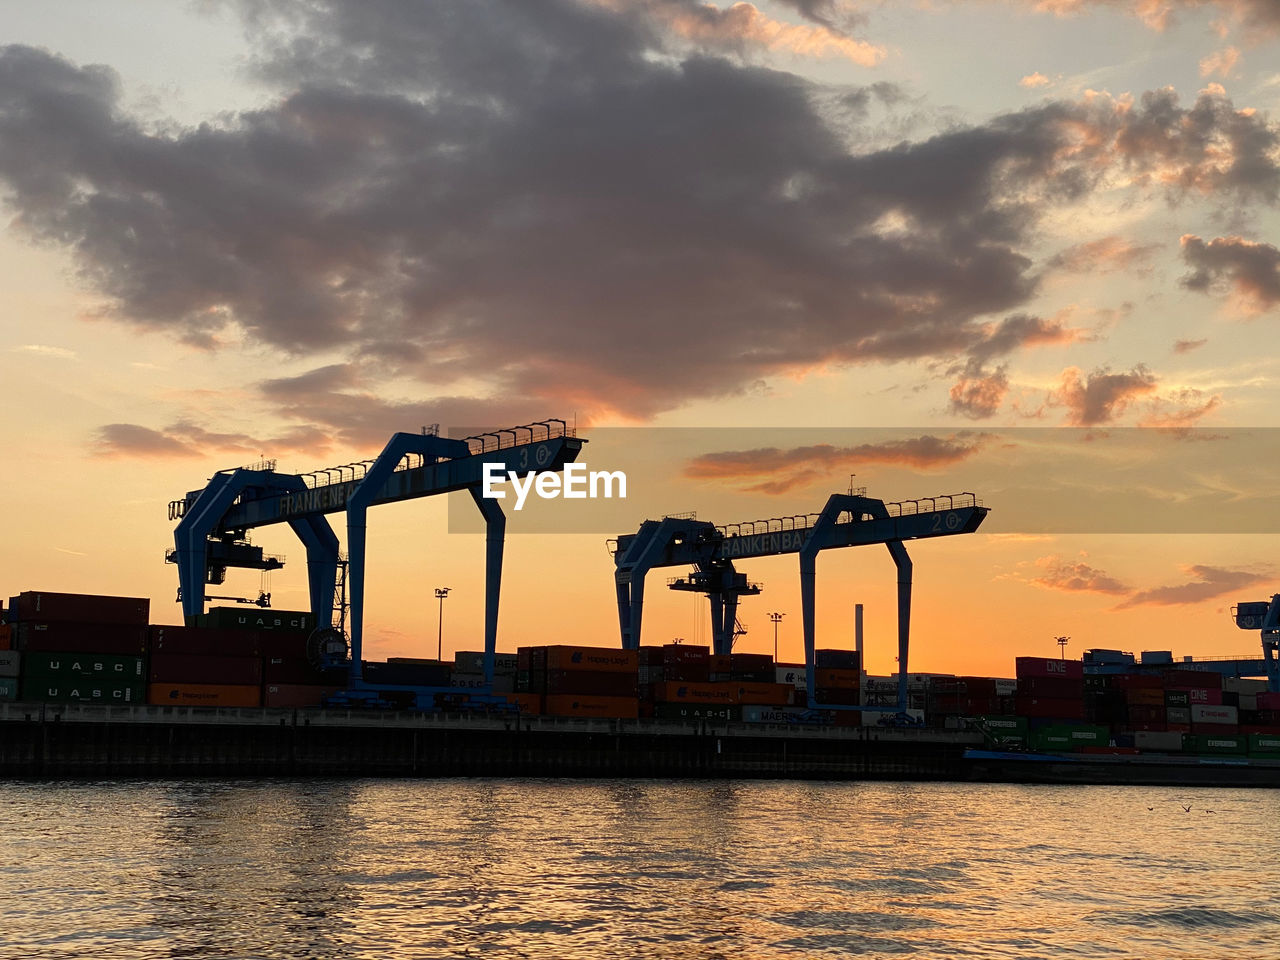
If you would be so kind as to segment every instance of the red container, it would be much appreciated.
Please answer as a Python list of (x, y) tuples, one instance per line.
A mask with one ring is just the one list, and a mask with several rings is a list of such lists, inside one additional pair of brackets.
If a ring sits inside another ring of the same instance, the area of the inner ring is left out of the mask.
[(663, 680), (700, 683), (710, 682), (711, 678), (710, 663), (710, 657), (700, 660), (665, 663), (662, 668), (662, 676)]
[(1166, 689), (1204, 688), (1215, 688), (1221, 691), (1222, 683), (1222, 675), (1215, 672), (1194, 670), (1168, 670), (1163, 673), (1164, 685)]
[(663, 664), (671, 664), (707, 660), (710, 656), (710, 647), (682, 644), (669, 644), (663, 646)]
[(754, 682), (736, 683), (738, 703), (762, 706), (783, 706), (791, 704), (795, 689), (793, 685), (785, 684)]
[(1020, 657), (1015, 659), (1015, 671), (1017, 679), (1047, 677), (1083, 679), (1083, 665), (1081, 661), (1031, 657)]
[(152, 684), (259, 685), (262, 681), (262, 659), (254, 657), (223, 657), (208, 655), (156, 654), (150, 658), (150, 676)]
[(722, 704), (737, 704), (738, 683), (684, 683), (668, 681), (660, 684), (655, 684), (655, 700), (661, 702)]
[(116, 624), (97, 625), (55, 621), (51, 622), (28, 622), (18, 624), (16, 649), (33, 652), (81, 652), (126, 655), (146, 654), (147, 627)]
[(325, 686), (334, 683), (334, 673), (317, 671), (306, 658), (294, 657), (274, 657), (263, 660), (263, 680), (269, 684)]
[(642, 646), (637, 649), (638, 659), (638, 664), (644, 666), (661, 666), (663, 663), (663, 648), (660, 646)]
[[(772, 656), (767, 654), (734, 654), (729, 658), (730, 662), (729, 672), (734, 673), (749, 673), (761, 670), (772, 670), (774, 664)], [(721, 658), (712, 656), (711, 660), (721, 660)]]
[(1183, 724), (1167, 723), (1165, 729), (1170, 732), (1191, 733), (1192, 728), (1190, 723)]
[(708, 657), (708, 668), (710, 672), (727, 674), (731, 673), (734, 657), (729, 655), (717, 655), (713, 654)]
[(259, 648), (263, 657), (272, 658), (304, 658), (306, 653), (308, 634), (289, 631), (273, 631), (252, 632), (259, 638)]
[(1166, 705), (1164, 691), (1158, 688), (1130, 688), (1124, 691), (1126, 703), (1131, 707), (1144, 706), (1158, 706), (1162, 708)]
[(1257, 711), (1280, 711), (1280, 693), (1272, 692), (1264, 692), (1257, 695)]
[(151, 625), (149, 629), (148, 649), (153, 653), (178, 654), (198, 654), (252, 657), (262, 656), (260, 634), (255, 631), (212, 629), (165, 625)]
[[(1079, 699), (1083, 697), (1084, 691), (1083, 678), (1069, 678), (1034, 676), (1018, 678), (1017, 695), (1051, 699)], [(994, 694), (994, 684), (991, 692)]]
[(0, 650), (10, 650), (12, 642), (11, 637), (11, 626), (7, 623), (0, 623)]
[[(844, 706), (855, 706), (859, 704), (860, 694), (857, 689), (839, 688), (827, 688), (815, 686), (814, 695), (816, 703)], [(800, 702), (804, 703), (805, 693), (799, 690), (798, 694)]]
[(606, 671), (564, 670), (549, 670), (546, 675), (544, 692), (549, 695), (566, 694), (590, 694), (606, 697), (637, 697), (636, 674)]
[(1172, 689), (1188, 694), (1188, 706), (1194, 706), (1198, 705), (1219, 706), (1223, 703), (1221, 688), (1201, 687), (1195, 688), (1180, 687)]
[(1162, 706), (1146, 705), (1130, 705), (1127, 710), (1128, 721), (1133, 724), (1146, 723), (1159, 723), (1163, 724), (1166, 720), (1166, 708)]
[(1119, 674), (1110, 676), (1108, 686), (1114, 689), (1131, 690), (1140, 689), (1163, 690), (1164, 682), (1161, 675), (1155, 674)]
[(636, 718), (639, 714), (639, 702), (636, 698), (576, 695), (547, 695), (544, 701), (544, 708), (546, 715), (561, 716), (607, 718)]
[(263, 705), (269, 708), (301, 708), (321, 706), (325, 698), (333, 695), (344, 688), (337, 686), (299, 685), (291, 684), (268, 684), (264, 686)]
[(73, 622), (96, 625), (121, 625), (146, 627), (149, 622), (149, 599), (93, 595), (29, 591), (18, 595), (15, 606), (18, 621)]
[(1084, 721), (1084, 705), (1081, 699), (1053, 699), (1027, 696), (1020, 694), (1016, 698), (1016, 714), (1020, 716), (1040, 718), (1048, 718)]

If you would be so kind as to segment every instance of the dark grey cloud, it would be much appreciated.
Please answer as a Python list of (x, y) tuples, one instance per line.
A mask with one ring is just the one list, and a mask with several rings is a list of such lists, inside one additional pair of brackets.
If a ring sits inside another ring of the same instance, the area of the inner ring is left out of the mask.
[(163, 429), (159, 430), (136, 424), (122, 423), (104, 425), (97, 430), (93, 450), (95, 455), (108, 458), (127, 457), (164, 459), (201, 457), (216, 454), (236, 455), (242, 458), (273, 456), (278, 453), (299, 452), (313, 453), (327, 449), (331, 439), (326, 432), (313, 426), (301, 426), (276, 436), (256, 438), (246, 434), (211, 431), (189, 420), (181, 420)]
[[(697, 398), (733, 396), (763, 378), (814, 366), (922, 358), (995, 357), (1054, 333), (1042, 322), (1009, 325), (1037, 290), (1033, 248), (1042, 211), (1084, 198), (1099, 181), (1121, 175), (1171, 193), (1218, 193), (1225, 203), (1271, 202), (1276, 198), (1275, 127), (1211, 91), (1186, 108), (1164, 90), (1128, 106), (1101, 96), (1054, 102), (885, 148), (857, 149), (857, 132), (825, 118), (831, 91), (703, 45), (640, 6), (541, 0), (472, 0), (468, 3), (319, 0), (238, 5), (255, 39), (257, 76), (282, 91), (263, 106), (191, 128), (157, 132), (123, 111), (114, 74), (23, 46), (0, 50), (0, 184), (18, 231), (71, 250), (83, 278), (121, 322), (214, 348), (242, 338), (294, 358), (345, 356), (363, 378), (344, 412), (340, 393), (317, 383), (263, 385), (263, 396), (291, 413), (289, 393), (315, 392), (343, 430), (364, 431), (364, 420), (417, 407), (375, 396), (386, 378), (422, 383), (422, 396), (453, 408), (511, 411), (520, 421), (567, 409), (645, 417)], [(873, 84), (865, 95), (891, 105), (893, 91)]]
[(1180, 282), (1188, 289), (1207, 293), (1219, 287), (1229, 287), (1238, 294), (1245, 309), (1250, 312), (1266, 311), (1280, 304), (1280, 249), (1268, 243), (1250, 241), (1237, 236), (1221, 237), (1206, 241), (1194, 235), (1185, 235), (1181, 238), (1183, 258), (1192, 270)]

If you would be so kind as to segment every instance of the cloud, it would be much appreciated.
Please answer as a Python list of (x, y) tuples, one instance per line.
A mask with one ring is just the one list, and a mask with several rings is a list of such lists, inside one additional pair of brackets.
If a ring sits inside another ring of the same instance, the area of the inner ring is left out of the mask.
[(1156, 378), (1141, 364), (1124, 373), (1113, 373), (1105, 368), (1095, 370), (1082, 380), (1080, 370), (1074, 366), (1063, 371), (1061, 385), (1058, 390), (1052, 392), (1048, 401), (1053, 405), (1067, 407), (1067, 422), (1073, 426), (1094, 426), (1110, 422), (1125, 411), (1137, 398), (1152, 394), (1156, 389)]
[(1121, 581), (1082, 561), (1068, 561), (1057, 555), (1037, 558), (1036, 565), (1045, 571), (1042, 575), (1033, 579), (1032, 583), (1046, 588), (1070, 592), (1083, 592), (1107, 594), (1121, 594), (1129, 592), (1131, 588)]
[(949, 408), (951, 412), (975, 419), (988, 419), (998, 411), (1009, 390), (1009, 381), (1005, 366), (999, 366), (993, 371), (986, 370), (979, 364), (970, 364), (957, 382), (949, 390)]
[(74, 360), (78, 359), (78, 353), (68, 348), (39, 344), (27, 344), (9, 348), (13, 351), (32, 355), (41, 356), (57, 359)]
[(1135, 16), (1153, 30), (1164, 31), (1176, 23), (1178, 13), (1209, 7), (1220, 9), (1226, 18), (1245, 30), (1247, 34), (1256, 39), (1259, 33), (1268, 37), (1280, 29), (1280, 7), (1272, 0), (1037, 0), (1035, 9), (1061, 16), (1075, 15), (1092, 7), (1104, 7), (1124, 10)]
[(785, 493), (797, 487), (829, 483), (832, 476), (848, 474), (854, 468), (862, 468), (872, 464), (884, 464), (928, 471), (956, 464), (976, 454), (992, 436), (988, 434), (961, 432), (947, 437), (924, 435), (913, 438), (843, 447), (826, 444), (784, 449), (774, 447), (704, 454), (687, 462), (683, 471), (684, 476), (694, 480), (736, 483), (746, 491), (773, 494)]
[(1221, 406), (1222, 400), (1221, 395), (1215, 394), (1206, 397), (1202, 391), (1192, 388), (1185, 388), (1165, 397), (1155, 397), (1150, 401), (1148, 414), (1139, 422), (1138, 426), (1183, 431), (1187, 431), (1206, 415)]
[(1022, 77), (1019, 81), (1019, 85), (1027, 89), (1044, 87), (1050, 85), (1053, 81), (1048, 77), (1038, 72), (1033, 73)]
[(1049, 267), (1071, 272), (1098, 273), (1121, 269), (1129, 270), (1146, 262), (1158, 247), (1154, 244), (1136, 245), (1114, 234), (1070, 247), (1053, 256), (1048, 262)]
[(984, 325), (982, 338), (973, 344), (968, 351), (971, 358), (983, 360), (1008, 354), (1021, 347), (1053, 345), (1064, 345), (1083, 339), (1084, 331), (1066, 326), (1061, 318), (1070, 311), (1064, 311), (1052, 320), (1026, 314), (1011, 315), (998, 323)]
[(1225, 78), (1229, 77), (1240, 59), (1240, 51), (1234, 47), (1228, 47), (1222, 50), (1217, 51), (1201, 60), (1199, 66), (1201, 77), (1218, 76)]
[[(678, 10), (729, 31), (738, 21), (679, 2), (610, 6), (564, 0), (467, 2), (257, 4), (238, 4), (256, 45), (252, 68), (268, 89), (259, 107), (186, 128), (147, 124), (124, 109), (116, 75), (25, 46), (0, 48), (0, 181), (15, 232), (68, 251), (106, 319), (216, 350), (263, 349), (333, 369), (356, 365), (360, 415), (392, 417), (419, 407), (386, 394), (393, 385), (470, 410), (517, 411), (517, 421), (575, 409), (594, 417), (642, 419), (696, 400), (738, 396), (759, 381), (824, 366), (996, 356), (1061, 333), (994, 320), (1024, 312), (1039, 286), (1035, 257), (1043, 213), (1086, 200), (1092, 191), (1133, 185), (1177, 199), (1192, 190), (1235, 205), (1275, 200), (1275, 126), (1210, 90), (1185, 107), (1170, 90), (1119, 100), (1102, 94), (1058, 100), (880, 148), (853, 149), (862, 120), (826, 118), (832, 89), (744, 61), (711, 33), (676, 37), (662, 11)], [(349, 387), (333, 388), (333, 419), (358, 432), (368, 428), (337, 408)], [(282, 386), (262, 397), (286, 414), (295, 407)]]
[(327, 449), (329, 439), (324, 432), (314, 427), (300, 427), (275, 437), (257, 439), (244, 434), (211, 432), (195, 423), (184, 420), (159, 430), (136, 424), (120, 423), (102, 425), (96, 432), (93, 451), (96, 456), (108, 458), (169, 459), (205, 457), (218, 454), (228, 454), (251, 458), (270, 457), (287, 452), (304, 452), (310, 454)]
[(1192, 269), (1180, 282), (1187, 289), (1203, 292), (1228, 287), (1234, 291), (1238, 307), (1244, 314), (1255, 314), (1267, 311), (1280, 303), (1280, 249), (1268, 243), (1249, 241), (1237, 236), (1219, 237), (1207, 242), (1197, 236), (1188, 234), (1181, 238), (1183, 259)]
[(1117, 605), (1116, 610), (1148, 605), (1188, 605), (1198, 603), (1258, 584), (1271, 582), (1272, 576), (1269, 572), (1257, 572), (1242, 570), (1232, 570), (1204, 565), (1192, 565), (1184, 568), (1187, 575), (1194, 578), (1188, 582), (1176, 585), (1164, 586), (1138, 591)]
[(1191, 352), (1207, 344), (1208, 339), (1178, 339), (1173, 346), (1173, 351), (1177, 354), (1183, 354)]

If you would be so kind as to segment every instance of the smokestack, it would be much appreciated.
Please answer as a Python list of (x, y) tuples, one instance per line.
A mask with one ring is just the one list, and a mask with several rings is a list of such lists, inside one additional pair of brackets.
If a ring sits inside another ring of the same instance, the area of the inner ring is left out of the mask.
[[(860, 673), (862, 678), (866, 678), (865, 662), (863, 658), (863, 604), (859, 603), (855, 605), (855, 650), (857, 654)], [(859, 682), (859, 703), (864, 703), (865, 687), (865, 682)]]

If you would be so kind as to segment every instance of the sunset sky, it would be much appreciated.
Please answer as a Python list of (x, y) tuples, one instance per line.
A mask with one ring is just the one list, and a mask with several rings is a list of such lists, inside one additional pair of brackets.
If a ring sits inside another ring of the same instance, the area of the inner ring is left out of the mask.
[[(852, 482), (887, 502), (970, 489), (993, 511), (981, 533), (916, 544), (912, 669), (1012, 675), (1012, 657), (1107, 647), (1201, 655), (1256, 653), (1258, 638), (1231, 625), (1228, 607), (1279, 591), (1280, 362), (1272, 348), (1280, 306), (1280, 13), (1275, 0), (786, 0), (718, 6), (690, 0), (522, 0), (310, 2), (14, 1), (0, 7), (0, 245), (6, 501), (0, 588), (150, 596), (153, 622), (179, 622), (167, 505), (219, 470), (267, 458), (297, 472), (374, 456), (395, 430), (497, 427), (560, 416), (577, 423), (591, 467), (634, 471), (629, 503), (559, 534), (526, 509), (508, 543), (500, 644), (619, 642), (606, 536), (632, 532), (644, 517), (691, 510), (716, 523), (812, 512)], [(371, 511), (365, 655), (434, 655), (437, 586), (447, 585), (445, 650), (476, 649), (481, 641), (483, 540), (454, 522), (466, 501), (398, 504)], [(855, 601), (866, 604), (869, 669), (894, 669), (894, 570), (886, 550), (836, 551), (819, 560), (819, 645), (850, 645)], [(794, 556), (741, 565), (766, 591), (742, 604), (743, 651), (772, 651), (768, 611), (782, 611), (782, 658), (801, 657), (798, 575)], [(645, 642), (708, 640), (706, 601), (664, 590), (656, 571), (646, 603)], [(291, 560), (269, 583), (278, 608), (305, 607), (305, 551), (285, 530), (267, 529), (254, 540)], [(255, 596), (259, 577), (242, 571), (214, 592)]]

